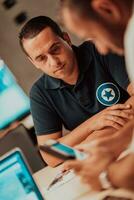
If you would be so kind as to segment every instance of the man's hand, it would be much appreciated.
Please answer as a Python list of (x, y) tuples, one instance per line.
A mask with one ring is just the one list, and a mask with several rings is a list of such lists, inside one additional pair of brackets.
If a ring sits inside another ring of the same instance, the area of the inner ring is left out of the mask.
[(108, 151), (113, 153), (116, 158), (120, 155), (120, 153), (126, 149), (131, 142), (133, 129), (134, 125), (134, 120), (133, 120), (128, 123), (128, 124), (118, 131), (113, 130), (110, 128), (104, 130), (96, 131), (84, 141), (79, 145), (75, 146), (78, 149), (82, 151), (85, 151), (90, 152), (90, 149), (93, 148), (101, 148), (105, 147), (107, 150)]
[(120, 187), (128, 189), (134, 190), (134, 153), (132, 153), (128, 155), (120, 160), (117, 161), (111, 164), (108, 169), (108, 177), (110, 181), (114, 187)]
[(89, 184), (92, 188), (96, 190), (101, 189), (101, 186), (98, 177), (101, 172), (105, 170), (106, 170), (110, 163), (112, 163), (115, 159), (112, 153), (108, 152), (105, 148), (94, 148), (91, 150), (87, 147), (86, 146), (84, 150), (84, 146), (83, 144), (82, 148), (87, 154), (87, 152), (89, 153), (89, 157), (84, 160), (80, 161), (76, 160), (77, 161), (67, 161), (64, 165), (64, 170), (74, 169), (75, 173), (81, 176), (83, 182)]
[(112, 127), (118, 130), (122, 127), (130, 120), (134, 118), (134, 111), (131, 106), (131, 105), (120, 104), (116, 104), (116, 105), (109, 107), (100, 112), (89, 119), (90, 125), (90, 129), (92, 129), (94, 131), (100, 130), (106, 127)]

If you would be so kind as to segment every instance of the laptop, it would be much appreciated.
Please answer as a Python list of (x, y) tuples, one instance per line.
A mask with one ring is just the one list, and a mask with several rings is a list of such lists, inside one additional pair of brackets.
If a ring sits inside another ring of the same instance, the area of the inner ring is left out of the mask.
[(32, 176), (31, 172), (27, 163), (24, 157), (24, 156), (19, 148), (16, 148), (6, 154), (0, 158), (0, 200), (44, 200), (39, 189), (36, 184)]

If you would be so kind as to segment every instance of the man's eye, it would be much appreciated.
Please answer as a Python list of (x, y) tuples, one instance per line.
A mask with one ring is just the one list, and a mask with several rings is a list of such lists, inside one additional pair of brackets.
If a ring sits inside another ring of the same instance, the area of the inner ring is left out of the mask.
[(56, 46), (52, 49), (52, 53), (58, 53), (60, 50), (60, 46)]
[(46, 60), (46, 56), (42, 56), (37, 60), (40, 62), (41, 62)]

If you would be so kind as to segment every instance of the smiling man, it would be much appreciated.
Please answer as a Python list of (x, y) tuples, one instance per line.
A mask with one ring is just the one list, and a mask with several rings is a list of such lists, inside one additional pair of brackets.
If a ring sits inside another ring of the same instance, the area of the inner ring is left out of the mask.
[[(108, 127), (112, 127), (115, 129), (120, 129), (128, 121), (133, 118), (133, 111), (130, 106), (124, 103), (130, 98), (129, 89), (130, 84), (125, 69), (124, 58), (113, 54), (105, 56), (100, 55), (93, 44), (89, 42), (84, 43), (78, 47), (72, 45), (67, 33), (62, 32), (59, 26), (54, 21), (47, 17), (43, 16), (39, 16), (32, 19), (25, 24), (20, 33), (20, 44), (23, 50), (26, 54), (28, 58), (33, 64), (37, 68), (41, 70), (43, 74), (34, 84), (30, 92), (31, 110), (34, 122), (38, 143), (39, 145), (44, 144), (47, 139), (55, 139), (68, 145), (73, 146), (82, 142), (93, 132)], [(44, 159), (49, 165), (54, 166), (62, 162), (42, 152), (42, 155)], [(68, 135), (63, 136), (62, 125), (67, 129), (71, 131)], [(118, 75), (122, 73), (122, 77)]]

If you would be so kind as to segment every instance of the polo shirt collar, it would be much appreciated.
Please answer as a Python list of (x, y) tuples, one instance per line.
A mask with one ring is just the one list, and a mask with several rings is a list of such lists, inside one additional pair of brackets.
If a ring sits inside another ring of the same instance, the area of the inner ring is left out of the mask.
[(48, 89), (56, 89), (60, 88), (61, 84), (61, 80), (59, 79), (57, 79), (47, 75), (45, 75), (45, 88)]
[[(82, 45), (79, 47), (77, 47), (73, 45), (72, 47), (74, 52), (75, 52), (76, 57), (78, 64), (79, 69), (80, 71), (79, 80), (76, 82), (80, 83), (84, 76), (84, 75), (89, 68), (89, 66), (91, 62), (91, 56), (89, 56), (89, 49), (88, 49), (84, 47), (82, 49)], [(44, 85), (45, 83), (45, 89), (55, 89), (62, 88), (66, 87), (67, 84), (64, 84), (64, 82), (62, 80), (54, 78), (55, 77), (50, 77), (49, 75), (45, 75), (45, 80)]]

